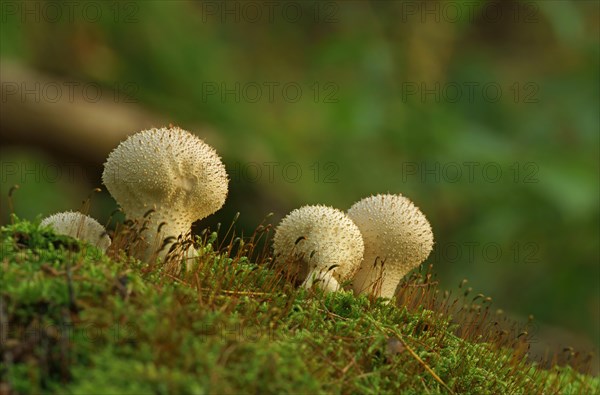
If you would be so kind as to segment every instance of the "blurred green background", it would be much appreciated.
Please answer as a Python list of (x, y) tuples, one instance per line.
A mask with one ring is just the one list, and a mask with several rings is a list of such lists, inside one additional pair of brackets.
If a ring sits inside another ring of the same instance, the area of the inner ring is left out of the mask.
[[(598, 348), (600, 344), (599, 183), (599, 3), (595, 1), (463, 1), (285, 2), (239, 1), (217, 2), (155, 1), (133, 2), (1, 2), (2, 148), (2, 223), (8, 219), (8, 190), (14, 183), (21, 186), (14, 198), (15, 213), (25, 219), (78, 207), (94, 187), (99, 186), (103, 158), (125, 136), (147, 125), (161, 126), (172, 123), (199, 134), (222, 155), (231, 175), (230, 196), (222, 211), (198, 223), (199, 227), (230, 223), (236, 211), (242, 212), (238, 228), (249, 234), (268, 212), (275, 212), (274, 222), (299, 205), (321, 203), (345, 209), (361, 197), (382, 192), (402, 193), (412, 199), (430, 219), (436, 236), (436, 247), (428, 262), (434, 263), (443, 287), (452, 290), (465, 277), (476, 291), (493, 297), (496, 306), (520, 318), (532, 313), (540, 324), (535, 337), (542, 342)], [(105, 191), (94, 197), (91, 213), (104, 223), (116, 205)], [(103, 106), (92, 93), (71, 99), (68, 86), (102, 88)], [(57, 90), (63, 107), (54, 103)], [(60, 81), (58, 88), (47, 81)]]

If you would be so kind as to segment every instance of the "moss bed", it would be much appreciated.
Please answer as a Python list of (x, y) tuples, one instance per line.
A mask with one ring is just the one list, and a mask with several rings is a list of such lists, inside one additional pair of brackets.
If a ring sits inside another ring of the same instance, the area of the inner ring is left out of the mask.
[[(454, 319), (450, 310), (432, 302), (434, 293), (412, 293), (408, 304), (406, 292), (396, 305), (346, 292), (325, 294), (312, 290), (297, 290), (271, 262), (268, 248), (258, 248), (269, 227), (262, 227), (250, 238), (220, 241), (216, 233), (205, 232), (197, 241), (200, 257), (186, 270), (186, 263), (175, 260), (161, 266), (146, 265), (126, 255), (126, 240), (117, 239), (107, 254), (71, 238), (60, 236), (31, 222), (17, 220), (0, 230), (2, 360), (0, 366), (2, 393), (143, 394), (236, 394), (243, 393), (426, 394), (431, 393), (504, 394), (560, 393), (577, 394), (600, 394), (600, 380), (568, 366), (551, 366), (544, 368), (528, 359), (526, 345), (520, 338), (505, 344), (476, 332), (467, 334)], [(425, 289), (423, 281), (411, 277), (404, 289)]]

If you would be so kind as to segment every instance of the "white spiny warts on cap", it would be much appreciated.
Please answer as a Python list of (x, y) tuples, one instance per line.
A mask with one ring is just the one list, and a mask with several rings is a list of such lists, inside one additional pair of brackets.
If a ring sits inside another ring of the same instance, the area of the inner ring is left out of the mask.
[[(111, 152), (105, 164), (103, 175), (103, 181), (110, 193), (122, 208), (128, 218), (141, 222), (149, 221), (143, 234), (148, 244), (144, 259), (149, 259), (160, 249), (159, 258), (163, 258), (169, 250), (170, 242), (161, 249), (164, 240), (169, 237), (185, 237), (191, 230), (192, 222), (205, 218), (220, 209), (225, 201), (228, 189), (228, 178), (225, 167), (215, 150), (194, 135), (177, 127), (145, 130), (130, 136)], [(143, 218), (151, 209), (155, 210), (147, 218)]]
[(42, 220), (40, 224), (41, 227), (49, 226), (58, 234), (65, 235), (86, 241), (105, 252), (110, 245), (111, 240), (103, 226), (94, 219), (81, 213), (77, 212), (68, 211), (54, 214)]
[(322, 205), (302, 207), (291, 212), (283, 219), (276, 229), (274, 237), (274, 251), (276, 258), (292, 266), (287, 271), (299, 273), (299, 279), (304, 281), (303, 286), (308, 288), (315, 284), (329, 291), (337, 290), (341, 282), (351, 279), (360, 265), (364, 249), (362, 237), (356, 225), (342, 211)]
[(402, 278), (410, 271), (420, 265), (429, 255), (433, 246), (433, 235), (431, 227), (423, 213), (407, 198), (401, 195), (386, 194), (367, 197), (354, 204), (348, 211), (348, 216), (356, 223), (362, 234), (365, 246), (364, 257), (361, 267), (354, 277), (353, 286), (356, 293), (368, 293), (388, 298), (393, 298), (397, 287)]

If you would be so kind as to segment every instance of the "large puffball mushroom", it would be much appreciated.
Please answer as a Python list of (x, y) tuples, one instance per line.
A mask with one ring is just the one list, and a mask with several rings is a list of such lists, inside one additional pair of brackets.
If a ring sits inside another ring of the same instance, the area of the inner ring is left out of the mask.
[(387, 298), (393, 298), (397, 287), (402, 278), (411, 270), (419, 266), (429, 255), (433, 246), (433, 235), (431, 227), (423, 213), (407, 198), (401, 195), (381, 194), (363, 199), (354, 204), (348, 211), (348, 215), (355, 223), (361, 231), (365, 245), (364, 258), (360, 269), (353, 278), (353, 288), (356, 293), (368, 293)]
[(81, 240), (86, 241), (105, 252), (112, 242), (103, 226), (94, 219), (88, 216), (78, 212), (67, 211), (52, 215), (42, 220), (40, 224), (41, 227), (51, 227), (57, 234), (69, 236)]
[(173, 242), (181, 237), (185, 238), (190, 233), (192, 223), (206, 217), (220, 209), (224, 204), (228, 190), (228, 177), (225, 167), (216, 151), (202, 140), (194, 135), (177, 127), (144, 130), (131, 136), (117, 146), (110, 154), (104, 166), (103, 181), (109, 192), (121, 207), (128, 218), (144, 223), (142, 235), (147, 244), (143, 259), (148, 260), (154, 257), (164, 258)]
[(283, 219), (276, 229), (274, 237), (274, 249), (275, 257), (292, 266), (287, 268), (288, 272), (298, 274), (298, 279), (303, 281), (303, 287), (310, 288), (314, 284), (328, 291), (337, 291), (341, 282), (351, 279), (360, 266), (364, 249), (363, 241), (359, 229), (345, 213), (333, 208), (321, 205), (302, 207), (294, 210)]

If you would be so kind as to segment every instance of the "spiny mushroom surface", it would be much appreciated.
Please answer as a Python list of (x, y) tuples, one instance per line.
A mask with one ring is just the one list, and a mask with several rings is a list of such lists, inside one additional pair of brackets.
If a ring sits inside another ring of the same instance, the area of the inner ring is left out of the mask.
[[(193, 222), (204, 218), (220, 209), (224, 204), (228, 190), (228, 177), (225, 167), (216, 151), (199, 138), (188, 132), (177, 127), (144, 130), (129, 137), (111, 152), (104, 166), (103, 182), (112, 196), (122, 208), (128, 218), (142, 223), (148, 221), (142, 234), (147, 243), (144, 259), (148, 260), (156, 254), (160, 258), (164, 258), (172, 242), (164, 246), (162, 241), (172, 236), (173, 240), (188, 235)], [(143, 218), (151, 209), (155, 211)]]
[(364, 258), (360, 269), (353, 278), (353, 288), (356, 293), (369, 293), (387, 298), (393, 298), (396, 288), (403, 277), (411, 270), (419, 266), (429, 255), (433, 246), (433, 235), (431, 227), (423, 213), (407, 198), (401, 195), (381, 194), (363, 199), (354, 204), (348, 211), (348, 215), (355, 223), (361, 231), (365, 245)]
[(298, 274), (298, 279), (304, 281), (303, 286), (309, 288), (315, 284), (328, 291), (335, 291), (339, 289), (339, 283), (351, 279), (360, 266), (364, 249), (363, 241), (359, 230), (349, 217), (343, 212), (334, 208), (320, 205), (302, 207), (294, 210), (283, 219), (276, 229), (274, 237), (274, 251), (276, 258), (293, 266), (288, 268), (289, 272)]
[(103, 226), (94, 219), (88, 216), (78, 212), (68, 211), (54, 214), (42, 220), (40, 224), (41, 227), (51, 227), (57, 234), (64, 235), (86, 241), (105, 252), (110, 245), (111, 240)]

